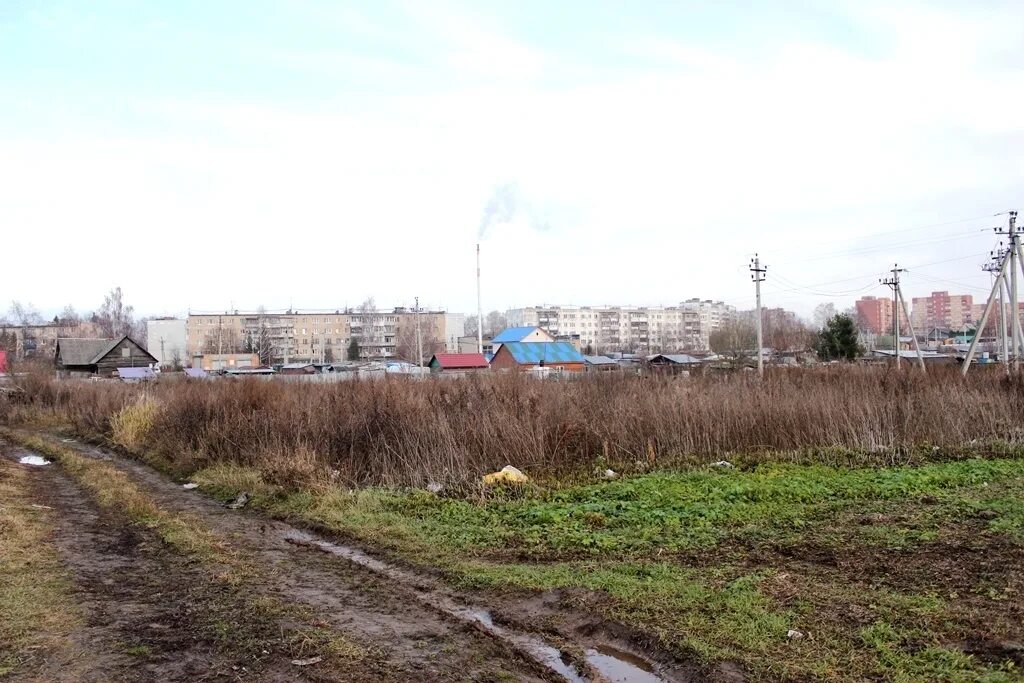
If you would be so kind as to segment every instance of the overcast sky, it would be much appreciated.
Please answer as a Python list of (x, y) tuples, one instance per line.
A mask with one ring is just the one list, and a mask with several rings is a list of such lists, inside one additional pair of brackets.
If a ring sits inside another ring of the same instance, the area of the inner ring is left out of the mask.
[(504, 193), (482, 242), (484, 310), (536, 304), (670, 304), (695, 296), (753, 306), (747, 263), (756, 250), (769, 266), (764, 301), (806, 313), (820, 300), (846, 306), (862, 293), (884, 295), (876, 280), (895, 261), (912, 269), (905, 279), (907, 296), (943, 289), (983, 296), (989, 276), (980, 270), (1004, 211), (1024, 204), (1024, 3), (1018, 2), (617, 2), (259, 2), (61, 2), (3, 0), (0, 14), (0, 300), (30, 301), (45, 311), (95, 308), (115, 284), (144, 315), (235, 308), (339, 307), (373, 296), (382, 305), (423, 304), (475, 311), (474, 246), (495, 189)]

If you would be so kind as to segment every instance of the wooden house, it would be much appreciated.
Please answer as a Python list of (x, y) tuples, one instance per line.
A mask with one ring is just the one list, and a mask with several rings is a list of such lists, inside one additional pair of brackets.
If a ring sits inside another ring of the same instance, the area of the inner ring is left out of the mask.
[(491, 362), (491, 368), (498, 370), (529, 370), (533, 368), (546, 368), (564, 372), (583, 372), (585, 365), (583, 356), (568, 342), (508, 342), (501, 345)]
[(125, 334), (117, 339), (99, 339), (59, 338), (56, 343), (55, 361), (58, 372), (63, 375), (112, 377), (117, 374), (117, 368), (147, 367), (158, 362), (156, 358)]

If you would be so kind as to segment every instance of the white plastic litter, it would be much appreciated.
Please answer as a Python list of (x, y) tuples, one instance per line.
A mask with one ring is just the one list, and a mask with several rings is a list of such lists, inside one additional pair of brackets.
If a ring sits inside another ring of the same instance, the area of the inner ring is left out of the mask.
[(19, 463), (34, 466), (42, 466), (49, 465), (50, 461), (45, 460), (43, 457), (36, 455), (28, 455), (20, 458)]
[(733, 468), (735, 466), (727, 460), (722, 460), (711, 463), (711, 467), (729, 468)]
[(793, 629), (787, 630), (787, 638), (795, 640), (804, 638), (806, 634), (801, 631)]
[(316, 656), (308, 658), (292, 660), (291, 662), (293, 665), (302, 667), (311, 665), (316, 664), (322, 661), (323, 657), (321, 656)]
[(196, 483), (191, 482), (183, 484), (183, 488), (187, 490), (190, 490), (198, 488), (200, 486)]

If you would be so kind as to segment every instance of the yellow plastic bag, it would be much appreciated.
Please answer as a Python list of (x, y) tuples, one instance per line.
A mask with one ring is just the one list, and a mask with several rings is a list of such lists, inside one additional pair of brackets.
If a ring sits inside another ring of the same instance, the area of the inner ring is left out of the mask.
[(493, 485), (509, 483), (519, 484), (528, 482), (529, 478), (522, 471), (510, 465), (503, 468), (498, 472), (485, 475), (482, 479), (485, 485)]

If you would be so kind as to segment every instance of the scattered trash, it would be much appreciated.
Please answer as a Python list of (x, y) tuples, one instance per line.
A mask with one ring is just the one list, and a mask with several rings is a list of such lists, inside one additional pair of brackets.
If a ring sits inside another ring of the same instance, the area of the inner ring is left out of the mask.
[(292, 660), (291, 664), (302, 667), (311, 665), (316, 664), (322, 661), (323, 657), (321, 656), (315, 656), (309, 658)]
[(618, 476), (616, 472), (614, 470), (610, 469), (606, 469), (602, 475), (606, 478), (614, 478)]
[(62, 437), (61, 442), (66, 443), (75, 443), (76, 441), (75, 439), (71, 438), (63, 438)]
[(20, 458), (19, 463), (22, 464), (36, 466), (43, 466), (51, 464), (50, 461), (46, 460), (42, 457), (37, 455), (28, 455)]
[(29, 508), (30, 507), (36, 509), (41, 509), (50, 510), (54, 509), (50, 506), (43, 505), (37, 504), (30, 504)]
[(787, 638), (794, 640), (802, 639), (806, 637), (805, 633), (801, 631), (793, 629), (787, 630)]
[(250, 499), (250, 495), (246, 492), (242, 492), (232, 501), (225, 506), (230, 509), (239, 509), (243, 507), (248, 503)]
[(508, 465), (503, 468), (499, 472), (488, 474), (483, 477), (483, 483), (486, 485), (492, 485), (506, 483), (525, 483), (530, 480), (525, 474), (515, 467)]
[(711, 463), (711, 467), (728, 468), (733, 468), (734, 466), (732, 463), (726, 460), (722, 460)]
[(200, 486), (196, 483), (192, 482), (189, 482), (182, 485), (183, 489), (190, 490), (198, 488)]
[(435, 482), (431, 482), (426, 485), (426, 490), (432, 493), (437, 494), (443, 490), (443, 486), (440, 484)]

